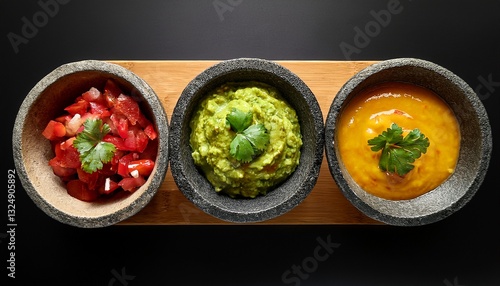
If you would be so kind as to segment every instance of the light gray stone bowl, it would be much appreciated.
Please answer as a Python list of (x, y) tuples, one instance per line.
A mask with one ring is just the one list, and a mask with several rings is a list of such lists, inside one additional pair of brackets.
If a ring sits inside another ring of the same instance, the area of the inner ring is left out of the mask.
[[(331, 173), (345, 197), (356, 207), (365, 214), (372, 218), (387, 224), (401, 226), (415, 226), (428, 224), (444, 219), (464, 206), (474, 195), (479, 188), (487, 172), (492, 150), (492, 140), (491, 129), (486, 111), (482, 103), (472, 89), (460, 78), (448, 70), (434, 63), (420, 59), (408, 58), (399, 58), (384, 61), (371, 65), (358, 73), (345, 83), (332, 102), (325, 124), (325, 148), (328, 165)], [(357, 185), (347, 171), (339, 158), (336, 142), (336, 125), (343, 108), (358, 92), (367, 87), (385, 81), (401, 81), (426, 87), (441, 96), (449, 105), (454, 112), (459, 122), (461, 135), (461, 146), (456, 170), (448, 180), (433, 190), (414, 199), (397, 201), (383, 199), (372, 195), (366, 192)]]
[[(188, 84), (182, 93), (173, 112), (171, 119), (170, 142), (170, 165), (174, 180), (182, 193), (199, 208), (210, 215), (225, 221), (239, 223), (265, 221), (279, 216), (289, 211), (303, 201), (313, 188), (317, 180), (323, 156), (324, 146), (324, 125), (322, 113), (319, 105), (314, 95), (302, 80), (292, 72), (277, 63), (263, 59), (247, 58), (241, 58), (223, 61), (212, 66), (201, 73)], [(303, 143), (299, 165), (295, 171), (287, 180), (264, 196), (259, 196), (253, 199), (234, 199), (222, 194), (218, 194), (202, 173), (195, 165), (191, 156), (192, 151), (189, 143), (190, 131), (189, 122), (197, 105), (207, 92), (227, 82), (249, 80), (260, 81), (271, 85), (278, 89), (297, 112), (303, 138)]]
[[(51, 217), (63, 223), (77, 227), (88, 228), (106, 227), (124, 220), (135, 214), (148, 204), (163, 181), (168, 167), (168, 129), (167, 116), (156, 94), (148, 84), (132, 72), (118, 65), (96, 60), (86, 60), (64, 64), (45, 76), (33, 87), (24, 100), (16, 117), (12, 138), (14, 159), (17, 173), (24, 189), (37, 206)], [(114, 79), (122, 89), (138, 99), (141, 109), (150, 120), (155, 124), (158, 134), (158, 148), (155, 168), (145, 184), (135, 192), (129, 195), (118, 195), (106, 200), (100, 200), (91, 203), (78, 200), (68, 195), (64, 185), (57, 176), (53, 174), (48, 162), (54, 155), (48, 140), (41, 134), (49, 120), (54, 118), (63, 112), (63, 108), (73, 102), (76, 97), (92, 87), (102, 88), (107, 79)]]

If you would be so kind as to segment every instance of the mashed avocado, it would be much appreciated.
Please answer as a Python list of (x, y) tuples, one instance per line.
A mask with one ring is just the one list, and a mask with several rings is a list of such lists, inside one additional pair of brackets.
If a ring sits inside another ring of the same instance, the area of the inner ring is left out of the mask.
[[(195, 164), (200, 167), (217, 192), (223, 192), (232, 197), (240, 196), (250, 198), (265, 194), (274, 186), (286, 179), (296, 168), (299, 163), (302, 140), (298, 118), (294, 109), (283, 100), (277, 89), (266, 84), (258, 82), (235, 82), (225, 84), (208, 93), (199, 105), (190, 123), (191, 130), (190, 143)], [(227, 122), (226, 116), (236, 108), (244, 112), (251, 112), (253, 117), (253, 124), (263, 124), (269, 133), (269, 143), (264, 151), (248, 163), (242, 163), (230, 155), (230, 145), (236, 134)]]

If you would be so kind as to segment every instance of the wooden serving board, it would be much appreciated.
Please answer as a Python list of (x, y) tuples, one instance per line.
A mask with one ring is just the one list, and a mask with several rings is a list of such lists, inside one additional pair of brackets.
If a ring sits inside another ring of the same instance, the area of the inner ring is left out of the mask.
[[(295, 208), (281, 216), (267, 221), (251, 224), (272, 225), (283, 225), (366, 224), (383, 224), (366, 216), (358, 210), (344, 197), (330, 174), (326, 159), (324, 158), (317, 183), (307, 198)], [(179, 190), (174, 181), (169, 167), (166, 177), (152, 201), (143, 209), (135, 215), (120, 223), (120, 225), (224, 225), (233, 224), (214, 217), (200, 210), (185, 197)], [(192, 79), (207, 68), (220, 61), (110, 61), (130, 70), (146, 81), (158, 95), (165, 109), (169, 120), (178, 99), (183, 90)], [(375, 62), (367, 61), (276, 61), (297, 75), (307, 84), (318, 100), (325, 120), (334, 97), (344, 83), (357, 72)]]

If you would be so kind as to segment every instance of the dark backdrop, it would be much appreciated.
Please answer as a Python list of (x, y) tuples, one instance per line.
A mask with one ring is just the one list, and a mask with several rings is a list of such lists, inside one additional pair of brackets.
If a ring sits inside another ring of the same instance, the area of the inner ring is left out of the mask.
[[(154, 1), (42, 0), (38, 1), (0, 0), (1, 42), (1, 98), (4, 108), (1, 127), (6, 151), (1, 153), (2, 171), (7, 182), (7, 170), (14, 169), (11, 141), (12, 128), (18, 108), (27, 93), (44, 75), (63, 63), (85, 59), (176, 60), (221, 60), (240, 57), (257, 57), (274, 60), (381, 60), (399, 57), (415, 57), (432, 61), (449, 69), (461, 77), (478, 92), (489, 114), (495, 141), (499, 139), (500, 55), (500, 1), (419, 1), (415, 0), (351, 1), (276, 1), (262, 0)], [(0, 213), (4, 214), (0, 231), (0, 269), (2, 285), (309, 285), (500, 285), (499, 207), (500, 197), (495, 176), (499, 173), (498, 154), (494, 149), (490, 167), (484, 183), (473, 199), (458, 212), (440, 222), (421, 227), (356, 226), (115, 226), (102, 229), (80, 229), (64, 225), (50, 218), (35, 206), (17, 181), (16, 206), (16, 279), (8, 278), (7, 193), (0, 197)], [(337, 244), (325, 261), (314, 260), (314, 251), (321, 241)]]

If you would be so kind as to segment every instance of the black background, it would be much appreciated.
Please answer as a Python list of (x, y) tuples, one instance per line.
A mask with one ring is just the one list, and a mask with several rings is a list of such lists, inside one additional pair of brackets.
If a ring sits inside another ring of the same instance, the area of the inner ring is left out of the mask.
[[(14, 169), (11, 141), (12, 127), (19, 107), (26, 94), (44, 75), (63, 63), (86, 59), (163, 60), (221, 60), (242, 57), (256, 57), (274, 60), (379, 60), (401, 57), (414, 57), (429, 60), (450, 69), (478, 91), (490, 117), (495, 143), (498, 139), (500, 83), (500, 1), (419, 1), (415, 0), (351, 1), (271, 1), (267, 0), (147, 1), (118, 0), (114, 1), (60, 1), (57, 12), (43, 18), (39, 1), (0, 0), (1, 58), (2, 141), (6, 151), (1, 154), (5, 186), (8, 169)], [(16, 187), (16, 279), (7, 278), (7, 195), (0, 196), (0, 212), (4, 215), (0, 229), (0, 272), (3, 285), (300, 285), (338, 285), (500, 285), (499, 191), (495, 177), (499, 173), (498, 154), (494, 149), (489, 170), (482, 186), (472, 200), (456, 213), (441, 221), (421, 227), (358, 226), (114, 226), (101, 229), (80, 229), (59, 223), (38, 209), (24, 192), (18, 180)], [(372, 15), (399, 1), (398, 12), (377, 29), (371, 30), (372, 38), (348, 58), (340, 47), (342, 42), (355, 46), (356, 27), (362, 30), (376, 19)], [(340, 244), (325, 261), (311, 262), (320, 239)], [(38, 21), (39, 27), (25, 38), (27, 42), (15, 47), (8, 38), (14, 34), (23, 37), (23, 17), (31, 22)], [(294, 282), (287, 280), (287, 271), (304, 264), (310, 270)], [(128, 279), (119, 281), (117, 273)], [(46, 4), (56, 0), (40, 0)]]

